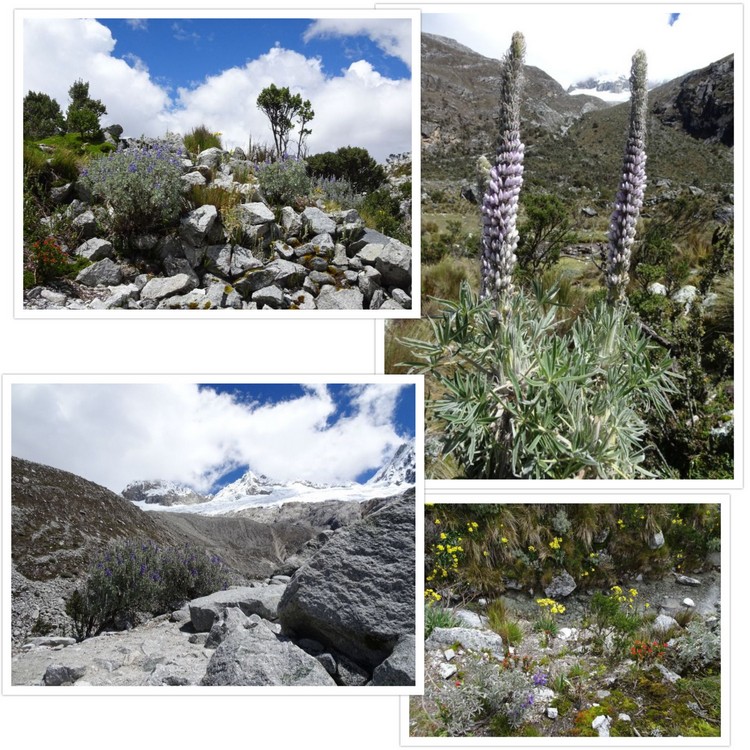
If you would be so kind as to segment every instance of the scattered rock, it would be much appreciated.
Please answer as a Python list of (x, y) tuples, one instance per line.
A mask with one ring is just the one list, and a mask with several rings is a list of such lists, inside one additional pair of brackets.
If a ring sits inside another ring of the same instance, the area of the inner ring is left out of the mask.
[(611, 724), (611, 719), (605, 715), (599, 715), (592, 722), (592, 728), (596, 730), (599, 737), (609, 737), (610, 735), (609, 731)]
[(701, 586), (701, 580), (681, 574), (676, 574), (676, 579), (677, 583), (688, 586)]
[(563, 570), (560, 574), (556, 575), (544, 589), (545, 595), (550, 598), (555, 599), (567, 596), (573, 592), (576, 588), (576, 583), (573, 577), (567, 571)]
[(425, 649), (438, 649), (442, 651), (444, 646), (451, 646), (456, 643), (460, 643), (465, 648), (480, 653), (488, 653), (501, 662), (505, 655), (502, 638), (494, 632), (461, 627), (453, 628), (434, 628), (431, 634), (425, 643)]

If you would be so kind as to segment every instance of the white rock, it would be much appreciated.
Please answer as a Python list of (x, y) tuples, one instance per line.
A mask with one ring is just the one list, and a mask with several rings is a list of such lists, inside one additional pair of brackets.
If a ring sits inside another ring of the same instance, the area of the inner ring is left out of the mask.
[(562, 640), (566, 640), (575, 639), (577, 636), (577, 629), (573, 628), (569, 628), (565, 627), (560, 629), (557, 637)]
[(686, 598), (682, 600), (684, 601), (681, 603), (686, 607), (691, 608), (695, 607), (695, 605), (694, 601), (690, 598)]
[(628, 714), (624, 713), (620, 713), (618, 716), (618, 720), (625, 722), (631, 722), (631, 718)]
[(453, 676), (457, 673), (457, 669), (453, 664), (444, 663), (439, 666), (439, 671), (442, 677), (447, 680)]
[(456, 655), (454, 650), (452, 649), (448, 649), (444, 651), (444, 656), (446, 660), (447, 661), (451, 661), (455, 656)]
[(602, 715), (595, 718), (592, 723), (592, 728), (597, 730), (599, 737), (609, 737), (609, 730), (611, 722), (610, 718), (606, 715)]
[(548, 707), (546, 713), (547, 713), (547, 717), (551, 719), (557, 719), (558, 717), (558, 709), (554, 707)]

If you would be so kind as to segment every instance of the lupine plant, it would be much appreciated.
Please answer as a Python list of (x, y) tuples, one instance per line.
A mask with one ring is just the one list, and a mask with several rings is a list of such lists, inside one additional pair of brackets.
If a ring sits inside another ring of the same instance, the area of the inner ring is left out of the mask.
[(626, 144), (622, 176), (610, 224), (606, 277), (609, 301), (614, 303), (624, 301), (629, 278), (629, 270), (632, 247), (635, 239), (636, 227), (643, 201), (646, 184), (646, 154), (645, 147), (647, 104), (646, 69), (646, 54), (639, 49), (633, 57), (630, 77), (631, 107), (628, 138)]
[[(529, 291), (514, 288), (512, 277), (518, 240), (516, 221), (523, 171), (523, 146), (520, 136), (520, 80), (524, 49), (523, 36), (516, 32), (505, 60), (501, 87), (500, 138), (496, 162), (488, 174), (482, 212), (481, 293), (477, 296), (464, 281), (457, 302), (441, 300), (442, 316), (431, 318), (432, 340), (404, 339), (417, 361), (406, 363), (413, 371), (431, 374), (435, 386), (427, 405), (427, 428), (436, 431), (444, 457), (452, 457), (466, 478), (631, 478), (656, 475), (646, 464), (648, 429), (645, 413), (663, 420), (672, 412), (668, 395), (675, 392), (676, 375), (670, 357), (649, 341), (626, 306), (600, 304), (571, 322), (565, 320), (556, 301), (557, 290), (544, 288), (540, 279), (531, 278)], [(638, 52), (634, 66), (634, 122), (623, 184), (628, 188), (618, 202), (616, 224), (624, 229), (614, 258), (626, 260), (624, 249), (634, 234), (634, 207), (643, 201), (643, 93), (638, 87), (645, 83), (645, 58)], [(623, 278), (622, 263), (607, 275), (619, 284)]]
[(521, 78), (525, 48), (524, 36), (517, 31), (513, 36), (510, 48), (505, 57), (501, 79), (500, 106), (500, 134), (495, 165), (491, 169), (488, 175), (482, 208), (482, 247), (481, 264), (482, 296), (496, 299), (509, 296), (513, 292), (512, 275), (516, 260), (515, 252), (518, 244), (518, 233), (516, 229), (519, 196), (522, 184), (524, 147), (520, 137), (520, 102)]
[(112, 232), (124, 241), (136, 233), (144, 233), (167, 226), (177, 221), (182, 206), (181, 153), (172, 152), (166, 143), (158, 143), (152, 147), (131, 147), (119, 150), (106, 157), (93, 161), (82, 173), (82, 181), (91, 191), (94, 197), (100, 200), (111, 209)]

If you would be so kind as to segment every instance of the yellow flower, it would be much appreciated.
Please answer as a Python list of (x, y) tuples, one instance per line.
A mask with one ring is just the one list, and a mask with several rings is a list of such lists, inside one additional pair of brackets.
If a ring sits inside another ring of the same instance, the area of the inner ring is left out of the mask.
[(636, 597), (638, 593), (636, 589), (632, 588), (628, 590), (631, 597)]
[(644, 605), (644, 608), (648, 608), (650, 607), (650, 603), (646, 602)]
[(441, 523), (440, 519), (435, 519), (434, 523), (438, 525), (442, 524)]
[(447, 534), (445, 532), (441, 532), (440, 534), (440, 538), (441, 540), (445, 540), (447, 538)]
[(560, 549), (561, 541), (562, 543), (563, 539), (558, 537), (556, 537), (549, 543), (549, 547), (554, 550)]
[(619, 596), (622, 594), (622, 588), (616, 585), (611, 587), (611, 591), (616, 595)]
[(445, 547), (443, 546), (445, 545), (440, 544), (436, 545), (436, 549), (440, 551), (444, 551)]
[(536, 548), (532, 545), (531, 544), (528, 548), (528, 551), (534, 553), (532, 552), (536, 552)]
[(483, 552), (483, 556), (485, 557), (489, 556), (489, 554), (485, 549)]
[(502, 537), (501, 540), (501, 541), (503, 544), (507, 544), (508, 543), (508, 539), (506, 537)]

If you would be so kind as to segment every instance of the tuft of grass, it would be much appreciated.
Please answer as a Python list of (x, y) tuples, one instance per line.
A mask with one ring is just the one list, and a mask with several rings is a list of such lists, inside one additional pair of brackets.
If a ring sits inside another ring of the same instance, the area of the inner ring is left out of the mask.
[(191, 132), (184, 136), (183, 141), (188, 152), (192, 154), (199, 154), (200, 152), (213, 147), (222, 148), (220, 134), (209, 130), (205, 125), (198, 125)]
[(195, 185), (191, 187), (190, 195), (190, 199), (196, 206), (207, 205), (214, 205), (219, 213), (226, 212), (240, 204), (242, 200), (242, 195), (238, 192), (230, 191), (220, 187), (200, 185)]
[(425, 638), (428, 638), (434, 629), (438, 627), (443, 628), (451, 628), (460, 626), (461, 622), (453, 613), (450, 609), (433, 604), (425, 604)]

